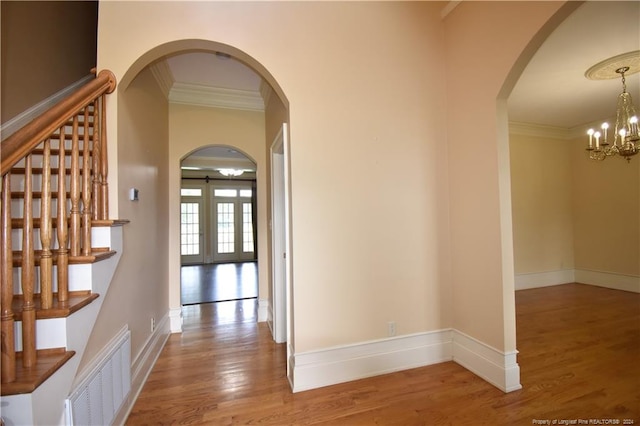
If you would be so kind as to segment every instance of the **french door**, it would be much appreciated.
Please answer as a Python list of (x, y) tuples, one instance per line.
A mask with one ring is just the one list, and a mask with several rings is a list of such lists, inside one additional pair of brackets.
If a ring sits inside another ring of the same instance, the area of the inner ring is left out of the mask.
[(181, 261), (182, 265), (225, 262), (247, 261), (256, 259), (255, 241), (256, 237), (254, 226), (255, 218), (255, 190), (250, 182), (214, 182), (198, 184), (183, 183), (181, 190)]
[(228, 184), (224, 185), (216, 183), (210, 190), (213, 203), (213, 211), (211, 216), (213, 233), (211, 234), (214, 262), (246, 261), (255, 259), (254, 228), (253, 218), (254, 216), (252, 199), (254, 195), (251, 186), (234, 185)]
[(204, 243), (204, 227), (205, 223), (204, 218), (204, 186), (181, 187), (181, 264), (195, 264), (204, 263), (205, 250)]

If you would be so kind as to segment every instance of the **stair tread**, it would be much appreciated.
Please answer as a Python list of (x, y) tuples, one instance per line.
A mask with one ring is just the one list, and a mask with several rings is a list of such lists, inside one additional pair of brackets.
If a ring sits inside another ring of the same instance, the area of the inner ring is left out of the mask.
[[(90, 292), (91, 291), (79, 291), (69, 292), (69, 296), (68, 300), (60, 303), (57, 292), (53, 294), (52, 303), (52, 307), (48, 309), (41, 309), (41, 299), (40, 294), (34, 295), (34, 302), (36, 313), (36, 319), (66, 318), (75, 312), (86, 306), (99, 297), (99, 294)], [(15, 321), (21, 321), (23, 295), (14, 295), (12, 306)]]
[(16, 353), (16, 381), (9, 383), (2, 383), (1, 390), (1, 395), (4, 396), (31, 393), (40, 385), (51, 376), (69, 360), (75, 355), (75, 351), (68, 351), (64, 348), (57, 348), (38, 351), (36, 365), (28, 368), (23, 367), (21, 353)]
[[(116, 254), (116, 252), (107, 248), (92, 248), (92, 253), (88, 255), (73, 256), (69, 256), (68, 261), (69, 265), (76, 264), (80, 264), (95, 263), (109, 258)], [(21, 266), (22, 260), (22, 251), (13, 251), (13, 266), (17, 267)], [(34, 258), (35, 264), (37, 267), (40, 263), (42, 250), (34, 250)], [(59, 249), (52, 249), (52, 263), (56, 266)]]

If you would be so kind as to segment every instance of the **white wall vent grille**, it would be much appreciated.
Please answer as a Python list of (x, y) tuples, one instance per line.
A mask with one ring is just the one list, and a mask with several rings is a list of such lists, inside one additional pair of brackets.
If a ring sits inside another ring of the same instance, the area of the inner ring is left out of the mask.
[(128, 396), (131, 386), (131, 353), (130, 331), (128, 330), (116, 338), (109, 346), (102, 358), (75, 390), (66, 401), (66, 410), (67, 426), (100, 426), (111, 425), (114, 417)]

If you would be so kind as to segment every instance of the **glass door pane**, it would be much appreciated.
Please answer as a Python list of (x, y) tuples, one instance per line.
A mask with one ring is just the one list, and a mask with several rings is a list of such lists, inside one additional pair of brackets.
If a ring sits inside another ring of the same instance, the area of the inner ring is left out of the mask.
[(235, 203), (231, 202), (216, 202), (216, 229), (217, 235), (216, 254), (231, 254), (235, 253)]
[(254, 251), (253, 225), (252, 220), (252, 204), (245, 201), (242, 205), (242, 225), (243, 245), (242, 249), (243, 253), (253, 253)]
[(196, 198), (195, 200), (183, 201), (181, 203), (181, 260), (182, 264), (186, 264), (203, 263), (204, 257), (202, 224), (202, 200)]

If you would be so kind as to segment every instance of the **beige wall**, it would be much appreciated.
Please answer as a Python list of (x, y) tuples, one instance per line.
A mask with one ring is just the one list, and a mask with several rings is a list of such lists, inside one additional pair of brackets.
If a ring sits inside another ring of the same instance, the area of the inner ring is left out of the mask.
[[(385, 337), (387, 320), (396, 320), (399, 334), (446, 328), (449, 309), (442, 306), (441, 278), (446, 275), (446, 250), (441, 250), (446, 233), (438, 224), (447, 204), (442, 202), (441, 177), (446, 176), (444, 150), (438, 137), (444, 130), (442, 69), (435, 64), (442, 63), (442, 34), (439, 22), (439, 5), (431, 3), (390, 4), (386, 3), (188, 3), (112, 3), (101, 3), (101, 33), (99, 53), (99, 66), (112, 69), (120, 79), (138, 58), (158, 45), (187, 37), (214, 40), (237, 48), (255, 58), (269, 70), (286, 95), (290, 108), (292, 150), (293, 220), (296, 352)], [(177, 25), (173, 17), (180, 15), (189, 26)], [(278, 31), (268, 22), (277, 18)], [(327, 22), (332, 22), (330, 34), (325, 31)]]
[[(167, 102), (150, 72), (146, 70), (137, 77), (126, 90), (120, 87), (117, 102), (121, 116), (119, 132), (110, 136), (122, 145), (117, 159), (121, 185), (118, 192), (120, 210), (110, 214), (131, 221), (124, 229), (124, 251), (88, 344), (83, 360), (83, 365), (91, 360), (122, 327), (128, 324), (132, 334), (132, 360), (136, 359), (151, 334), (150, 326), (152, 316), (158, 324), (167, 314), (168, 298), (168, 282), (167, 269), (158, 265), (164, 265), (168, 256), (167, 237), (166, 229), (169, 218), (168, 167), (168, 128), (169, 118)], [(139, 188), (139, 202), (128, 201), (128, 188)], [(116, 102), (111, 96), (108, 101)]]
[(573, 171), (574, 251), (576, 269), (640, 277), (640, 156), (634, 156), (628, 165), (622, 158), (609, 158), (602, 162), (587, 160), (585, 150), (586, 136), (573, 141)]
[(510, 138), (515, 266), (516, 274), (550, 272), (564, 270), (581, 270), (640, 277), (640, 168), (636, 157), (628, 164), (620, 158), (610, 158), (603, 162), (590, 161), (585, 150), (586, 136), (574, 138), (541, 136), (525, 136), (511, 133)]
[(96, 63), (97, 1), (1, 1), (1, 66), (1, 122), (5, 123), (26, 110), (88, 75)]
[[(399, 335), (453, 327), (501, 350), (515, 350), (515, 319), (513, 299), (513, 266), (510, 242), (511, 217), (506, 116), (501, 129), (496, 122), (496, 100), (530, 39), (562, 4), (553, 2), (462, 2), (442, 24), (440, 12), (445, 3), (427, 2), (390, 3), (332, 2), (100, 2), (98, 67), (110, 69), (123, 81), (171, 49), (193, 47), (216, 48), (242, 58), (264, 75), (289, 106), (291, 145), (293, 262), (295, 353), (386, 337), (388, 321), (396, 321)], [(169, 281), (179, 279), (179, 252), (169, 240)], [(130, 127), (113, 101), (109, 109), (110, 129)], [(110, 180), (112, 192), (121, 190), (127, 173), (118, 173)], [(122, 151), (124, 128), (112, 144)], [(177, 221), (170, 222), (170, 235), (178, 235)], [(170, 308), (178, 308), (172, 295)], [(168, 164), (170, 174), (178, 167)]]
[(510, 133), (511, 179), (515, 268), (516, 274), (570, 270), (574, 269), (573, 195), (572, 143), (566, 140), (532, 136)]
[[(174, 104), (169, 104), (169, 156), (168, 171), (171, 176), (169, 184), (170, 223), (179, 223), (180, 203), (180, 166), (181, 160), (197, 149), (205, 146), (220, 145), (233, 147), (248, 156), (257, 166), (257, 199), (258, 207), (257, 216), (258, 222), (257, 235), (258, 241), (259, 299), (268, 299), (268, 248), (269, 242), (267, 232), (267, 186), (265, 140), (265, 121), (263, 112), (245, 111)], [(179, 281), (170, 283), (170, 307), (180, 307), (180, 286)], [(179, 245), (180, 239), (179, 230), (177, 235), (171, 234), (170, 251), (179, 255)], [(172, 231), (177, 230), (172, 226)]]

